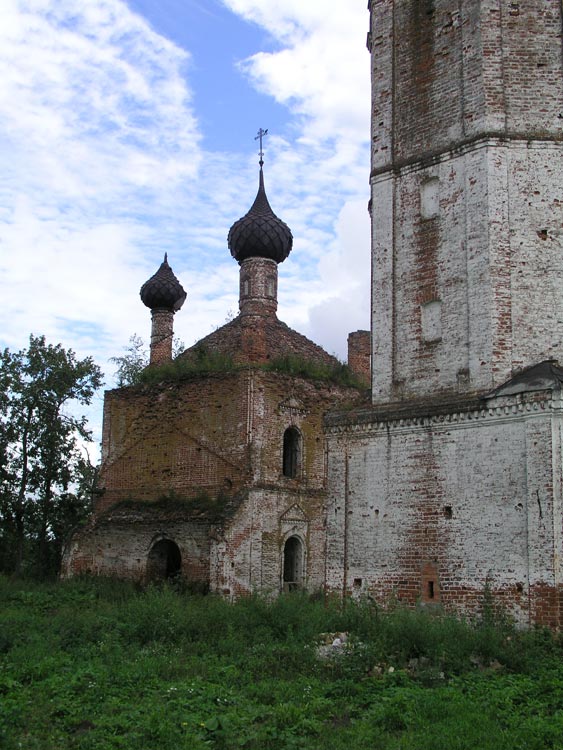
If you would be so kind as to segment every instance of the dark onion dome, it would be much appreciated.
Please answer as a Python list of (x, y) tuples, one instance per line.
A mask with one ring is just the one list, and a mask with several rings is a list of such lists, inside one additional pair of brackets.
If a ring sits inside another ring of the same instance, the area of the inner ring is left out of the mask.
[(248, 258), (257, 257), (267, 258), (279, 263), (287, 258), (292, 248), (293, 238), (291, 231), (287, 225), (275, 215), (270, 206), (265, 191), (262, 167), (260, 167), (259, 188), (254, 202), (248, 213), (233, 224), (228, 235), (228, 246), (233, 257), (240, 263)]
[(140, 294), (142, 302), (150, 309), (165, 309), (174, 312), (178, 311), (182, 306), (187, 296), (182, 286), (174, 274), (167, 260), (167, 254), (165, 254), (163, 262), (156, 273), (141, 286)]

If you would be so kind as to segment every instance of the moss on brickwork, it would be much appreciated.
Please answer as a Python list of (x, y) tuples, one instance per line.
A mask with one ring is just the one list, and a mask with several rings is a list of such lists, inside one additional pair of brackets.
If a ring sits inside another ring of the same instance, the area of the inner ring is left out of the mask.
[(238, 507), (241, 501), (241, 496), (234, 496), (221, 492), (213, 494), (205, 490), (200, 490), (189, 496), (181, 495), (173, 491), (160, 496), (153, 501), (140, 500), (135, 498), (127, 498), (112, 506), (106, 513), (114, 516), (122, 512), (130, 511), (139, 514), (149, 516), (156, 515), (160, 518), (173, 516), (188, 519), (199, 519), (214, 522), (221, 521), (231, 516)]

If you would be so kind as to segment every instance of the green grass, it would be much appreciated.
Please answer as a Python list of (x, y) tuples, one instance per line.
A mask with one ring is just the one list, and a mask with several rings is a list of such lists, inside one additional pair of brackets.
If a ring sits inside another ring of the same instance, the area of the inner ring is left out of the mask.
[[(303, 595), (286, 595), (273, 602), (251, 597), (232, 605), (216, 597), (187, 596), (168, 587), (139, 590), (134, 586), (107, 580), (77, 580), (54, 585), (20, 584), (0, 578), (0, 746), (3, 750), (81, 748), (90, 750), (163, 748), (168, 750), (210, 748), (357, 750), (365, 749), (483, 750), (563, 748), (563, 650), (560, 638), (542, 630), (519, 633), (502, 620), (469, 625), (453, 618), (400, 610), (384, 613), (372, 605), (315, 601)], [(352, 645), (346, 655), (326, 661), (317, 658), (316, 643), (320, 632), (349, 631)]]
[(273, 360), (264, 366), (264, 370), (287, 374), (295, 377), (328, 382), (338, 385), (358, 388), (365, 391), (366, 386), (360, 382), (357, 376), (346, 364), (339, 362), (332, 364), (325, 364), (318, 362), (314, 362), (295, 356), (285, 356)]
[(156, 384), (162, 382), (179, 381), (188, 380), (212, 373), (231, 373), (241, 368), (235, 364), (230, 356), (208, 351), (203, 347), (198, 347), (191, 357), (179, 357), (170, 362), (161, 365), (148, 367), (139, 372), (138, 378), (135, 382), (147, 384)]

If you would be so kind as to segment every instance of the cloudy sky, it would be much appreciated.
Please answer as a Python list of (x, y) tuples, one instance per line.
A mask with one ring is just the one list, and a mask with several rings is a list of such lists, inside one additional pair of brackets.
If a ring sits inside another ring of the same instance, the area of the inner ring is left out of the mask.
[(369, 57), (364, 44), (369, 20), (364, 0), (0, 0), (0, 347), (25, 348), (30, 333), (46, 335), (48, 341), (72, 348), (81, 356), (92, 355), (106, 373), (106, 387), (114, 385), (111, 357), (122, 352), (133, 332), (149, 339), (150, 314), (137, 295), (141, 284), (157, 270), (165, 251), (189, 298), (175, 318), (175, 332), (188, 347), (238, 310), (238, 266), (228, 252), (226, 238), (230, 225), (248, 210), (257, 192), (258, 144), (253, 139), (260, 127), (269, 129), (264, 148), (266, 189), (273, 209), (294, 231), (294, 250), (280, 269), (278, 317), (345, 360), (347, 332), (369, 326), (369, 219), (367, 211), (369, 164)]

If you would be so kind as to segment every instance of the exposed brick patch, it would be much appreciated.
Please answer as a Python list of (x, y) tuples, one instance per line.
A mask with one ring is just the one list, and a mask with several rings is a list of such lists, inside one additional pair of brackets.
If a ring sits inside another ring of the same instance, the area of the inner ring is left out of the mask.
[(198, 350), (202, 350), (231, 357), (236, 364), (257, 363), (266, 363), (277, 358), (290, 356), (330, 366), (337, 366), (339, 361), (309, 339), (290, 328), (273, 315), (261, 315), (249, 313), (238, 317), (202, 339), (180, 356), (186, 359), (197, 358)]
[(160, 365), (172, 361), (173, 329), (173, 320), (174, 314), (172, 311), (163, 309), (153, 309), (151, 313), (152, 322), (150, 350), (150, 365)]
[(348, 357), (347, 364), (355, 375), (359, 378), (362, 383), (369, 385), (371, 380), (371, 335), (369, 331), (360, 330), (348, 334)]

